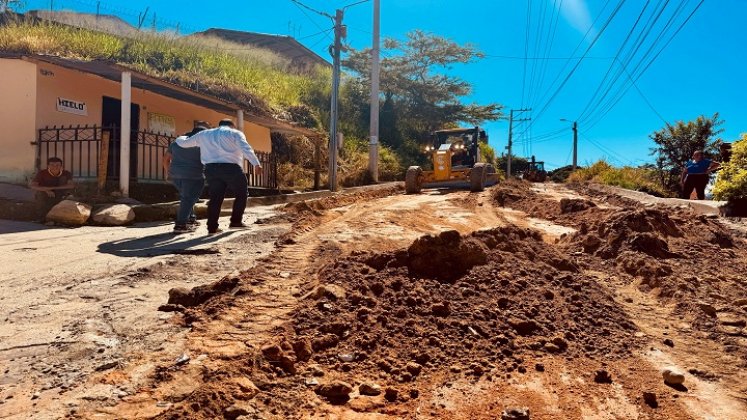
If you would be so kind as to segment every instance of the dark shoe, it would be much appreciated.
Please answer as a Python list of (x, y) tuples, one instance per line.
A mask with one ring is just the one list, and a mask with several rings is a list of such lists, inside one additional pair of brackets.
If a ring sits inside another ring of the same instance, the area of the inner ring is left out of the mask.
[(191, 229), (186, 225), (176, 225), (173, 230), (174, 235), (175, 234), (178, 234), (189, 233), (193, 231), (193, 229)]
[(246, 229), (251, 227), (243, 222), (238, 224), (231, 223), (229, 226), (230, 229)]
[(195, 227), (201, 226), (201, 222), (200, 222), (196, 220), (191, 220), (186, 224), (189, 226)]
[(222, 229), (218, 228), (214, 230), (208, 230), (208, 236), (216, 235), (222, 233), (223, 231)]

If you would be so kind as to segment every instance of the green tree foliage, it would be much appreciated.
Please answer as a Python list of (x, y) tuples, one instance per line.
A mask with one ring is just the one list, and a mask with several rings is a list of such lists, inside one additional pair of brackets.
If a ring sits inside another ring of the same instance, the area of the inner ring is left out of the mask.
[(567, 182), (581, 182), (590, 181), (648, 193), (657, 196), (667, 196), (666, 192), (662, 188), (656, 181), (656, 170), (644, 167), (613, 167), (604, 160), (600, 160), (586, 168), (579, 168), (567, 178)]
[(732, 154), (730, 160), (722, 164), (722, 169), (719, 171), (717, 180), (713, 191), (715, 199), (732, 201), (747, 199), (747, 133), (742, 135), (742, 139), (732, 144)]
[(657, 146), (650, 151), (656, 157), (656, 165), (659, 181), (662, 187), (671, 192), (678, 191), (679, 179), (683, 166), (691, 157), (694, 151), (703, 150), (705, 155), (710, 158), (717, 155), (720, 140), (714, 138), (724, 130), (718, 128), (724, 123), (719, 118), (719, 114), (715, 113), (712, 117), (700, 116), (695, 120), (687, 122), (679, 121), (673, 125), (667, 124), (667, 126), (651, 134), (650, 138)]
[[(522, 157), (516, 156), (512, 156), (512, 174), (515, 175), (525, 171), (528, 168), (529, 164), (527, 159)], [(507, 165), (508, 159), (507, 155), (501, 155), (496, 162), (497, 167), (501, 169), (505, 173), (507, 173)]]
[[(475, 126), (486, 121), (496, 120), (502, 117), (502, 105), (495, 103), (484, 105), (464, 103), (463, 99), (472, 93), (472, 86), (467, 82), (446, 72), (456, 65), (472, 63), (484, 56), (471, 45), (461, 46), (444, 38), (418, 30), (408, 33), (405, 41), (390, 39), (384, 41), (380, 78), (380, 87), (383, 98), (381, 106), (380, 135), (382, 143), (398, 150), (410, 139), (419, 144), (424, 144), (435, 130), (458, 126), (460, 122)], [(345, 67), (358, 75), (365, 92), (370, 86), (371, 50), (352, 50), (344, 63)], [(369, 122), (356, 118), (357, 122), (367, 129)], [(348, 100), (368, 102), (368, 98), (355, 97)]]
[[(565, 182), (568, 178), (573, 172), (573, 165), (565, 165), (567, 166), (560, 167), (554, 170), (548, 172), (548, 176), (551, 181), (560, 183)], [(582, 167), (578, 169), (583, 169)]]

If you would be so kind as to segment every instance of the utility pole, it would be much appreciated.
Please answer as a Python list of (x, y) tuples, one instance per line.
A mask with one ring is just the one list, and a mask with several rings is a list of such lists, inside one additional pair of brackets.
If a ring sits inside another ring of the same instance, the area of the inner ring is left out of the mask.
[(330, 123), (329, 167), (329, 185), (330, 191), (337, 191), (337, 167), (338, 147), (337, 143), (338, 123), (338, 105), (340, 74), (340, 58), (342, 45), (341, 40), (345, 32), (342, 24), (343, 16), (343, 10), (337, 10), (334, 20), (335, 22), (334, 30), (335, 36), (332, 54), (333, 56), (333, 76), (331, 106)]
[[(572, 152), (573, 156), (572, 165), (572, 169), (574, 172), (577, 168), (577, 161), (578, 127), (578, 121), (573, 121), (572, 129), (573, 131), (573, 150)], [(563, 118), (559, 120), (561, 121), (571, 122), (570, 120)]]
[(96, 19), (98, 22), (100, 15), (100, 1), (97, 1), (96, 10)]
[(573, 140), (573, 160), (572, 169), (574, 172), (577, 168), (577, 152), (578, 136), (577, 121), (574, 121), (572, 127), (574, 135)]
[[(509, 128), (508, 141), (507, 152), (508, 150), (507, 165), (507, 172), (506, 177), (510, 178), (512, 174), (512, 130), (513, 126), (514, 118), (513, 119), (514, 112), (522, 112), (531, 111), (531, 107), (530, 109), (521, 109), (517, 110), (511, 109), (510, 112)], [(531, 118), (515, 120), (519, 122), (532, 120)]]
[(369, 155), (369, 170), (373, 183), (378, 183), (378, 173), (379, 147), (378, 143), (379, 137), (379, 105), (380, 61), (380, 0), (374, 0), (373, 7), (373, 30), (372, 55), (371, 80), (370, 113), (370, 132)]

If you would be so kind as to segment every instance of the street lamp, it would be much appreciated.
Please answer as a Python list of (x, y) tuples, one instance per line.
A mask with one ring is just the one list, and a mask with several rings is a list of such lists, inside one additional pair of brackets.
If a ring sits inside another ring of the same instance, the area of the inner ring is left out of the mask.
[(572, 169), (574, 172), (577, 168), (577, 137), (578, 139), (577, 121), (571, 121), (567, 119), (561, 117), (560, 121), (571, 122), (573, 123), (572, 127), (574, 135), (573, 142), (573, 158)]

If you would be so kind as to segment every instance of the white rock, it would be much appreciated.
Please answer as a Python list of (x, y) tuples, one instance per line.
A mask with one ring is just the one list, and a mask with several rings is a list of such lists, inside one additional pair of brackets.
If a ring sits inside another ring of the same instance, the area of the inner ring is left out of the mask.
[(91, 206), (87, 204), (71, 200), (63, 200), (52, 208), (46, 215), (46, 220), (64, 225), (77, 226), (84, 225), (91, 215)]
[(95, 211), (92, 217), (94, 222), (101, 225), (110, 226), (119, 226), (127, 224), (131, 222), (135, 219), (135, 212), (131, 207), (125, 204), (116, 204), (101, 208)]
[(684, 383), (685, 377), (684, 373), (680, 371), (673, 367), (670, 367), (665, 369), (662, 373), (663, 377), (665, 383), (669, 385), (679, 385)]

